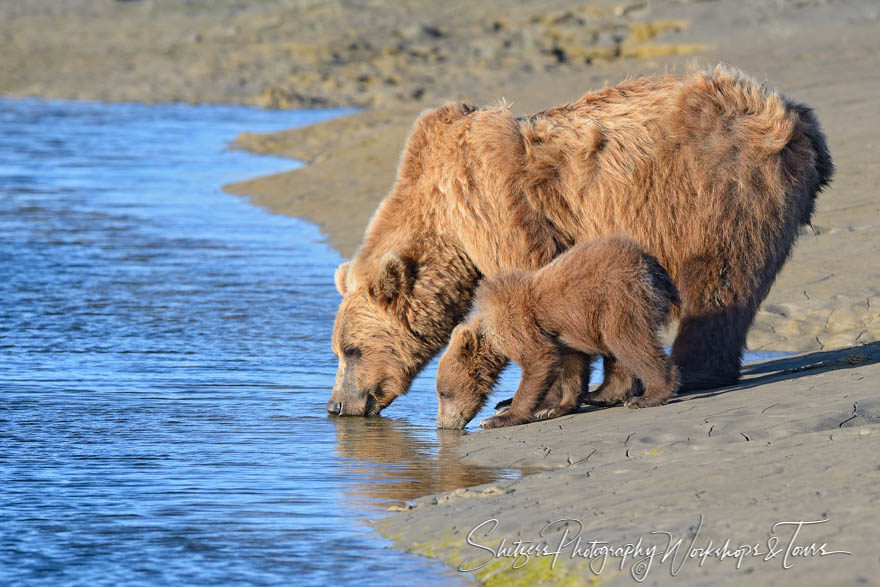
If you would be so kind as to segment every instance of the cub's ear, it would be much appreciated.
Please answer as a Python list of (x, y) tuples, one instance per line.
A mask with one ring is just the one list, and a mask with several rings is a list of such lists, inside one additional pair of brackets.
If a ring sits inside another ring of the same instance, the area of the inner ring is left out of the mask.
[(458, 325), (456, 329), (457, 346), (460, 357), (465, 361), (469, 361), (477, 355), (479, 348), (479, 341), (478, 334), (474, 328), (468, 325)]
[(413, 280), (403, 259), (395, 253), (386, 253), (379, 261), (378, 276), (375, 287), (371, 288), (373, 296), (383, 302), (390, 303), (396, 296), (409, 293), (412, 288)]
[(340, 294), (344, 296), (346, 293), (346, 279), (350, 266), (350, 262), (348, 261), (339, 265), (336, 270), (334, 276), (335, 285)]

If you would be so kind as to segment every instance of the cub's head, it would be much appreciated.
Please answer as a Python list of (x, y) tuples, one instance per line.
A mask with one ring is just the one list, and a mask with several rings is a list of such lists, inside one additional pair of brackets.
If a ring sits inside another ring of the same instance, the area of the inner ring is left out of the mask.
[(462, 429), (476, 415), (486, 402), (498, 377), (506, 364), (506, 359), (497, 352), (486, 337), (478, 321), (457, 326), (453, 331), (449, 346), (440, 359), (436, 382), (438, 401), (437, 428)]

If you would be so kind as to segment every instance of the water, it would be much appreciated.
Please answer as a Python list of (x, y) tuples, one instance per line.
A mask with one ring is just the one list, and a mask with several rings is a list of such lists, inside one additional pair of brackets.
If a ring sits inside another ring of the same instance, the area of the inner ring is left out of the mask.
[(341, 111), (282, 113), (232, 107), (154, 106), (0, 100), (0, 523), (0, 583), (58, 584), (183, 583), (325, 584), (329, 582), (446, 584), (463, 580), (433, 561), (390, 549), (390, 544), (370, 530), (363, 520), (384, 515), (389, 504), (517, 473), (461, 465), (456, 458), (460, 434), (436, 431), (432, 368), (417, 380), (411, 393), (388, 408), (385, 419), (330, 419), (324, 412), (336, 366), (329, 344), (338, 298), (331, 276), (340, 259), (309, 223), (269, 214), (220, 190), (221, 184), (292, 168), (293, 162), (224, 150), (238, 132), (275, 130), (337, 116)]

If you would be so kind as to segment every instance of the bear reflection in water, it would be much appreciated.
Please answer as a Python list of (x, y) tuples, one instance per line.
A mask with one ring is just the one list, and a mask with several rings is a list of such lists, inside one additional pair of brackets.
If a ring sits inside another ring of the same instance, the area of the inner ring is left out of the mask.
[(520, 471), (476, 466), (461, 462), (458, 449), (465, 433), (455, 430), (436, 430), (437, 445), (424, 437), (425, 429), (401, 420), (382, 418), (330, 418), (336, 429), (337, 450), (339, 457), (359, 460), (351, 469), (352, 483), (346, 493), (355, 501), (366, 499), (381, 506), (388, 506), (394, 503), (405, 502), (427, 495), (451, 491), (460, 488), (486, 484), (502, 478), (519, 477)]

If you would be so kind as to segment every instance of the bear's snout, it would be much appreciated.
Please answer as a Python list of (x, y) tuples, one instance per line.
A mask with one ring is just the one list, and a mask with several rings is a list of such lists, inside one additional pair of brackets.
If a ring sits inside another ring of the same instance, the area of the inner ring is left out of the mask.
[(466, 425), (466, 421), (462, 418), (458, 418), (451, 422), (445, 422), (441, 420), (437, 420), (437, 429), (459, 430), (463, 430)]
[(356, 392), (352, 393), (340, 393), (343, 397), (342, 401), (337, 401), (332, 397), (327, 403), (325, 407), (328, 413), (335, 416), (374, 416), (379, 415), (381, 408), (377, 404), (375, 398), (365, 392)]

